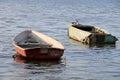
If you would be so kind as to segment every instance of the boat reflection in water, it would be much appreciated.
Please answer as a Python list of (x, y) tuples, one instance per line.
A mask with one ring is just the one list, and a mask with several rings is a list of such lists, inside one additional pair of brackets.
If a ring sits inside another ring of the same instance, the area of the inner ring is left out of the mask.
[(52, 77), (53, 79), (56, 78), (56, 77), (58, 78), (55, 80), (62, 80), (62, 77), (58, 77), (57, 76), (64, 72), (66, 68), (66, 67), (62, 59), (60, 60), (34, 60), (26, 59), (19, 54), (17, 53), (13, 55), (13, 57), (15, 62), (14, 65), (15, 63), (14, 67), (16, 70), (14, 73), (15, 78), (13, 79), (18, 80), (18, 79), (21, 80), (30, 80), (34, 79), (34, 76), (32, 75), (39, 76), (34, 80), (40, 80), (38, 79), (45, 80), (46, 80), (46, 76), (51, 75), (50, 78), (50, 80), (51, 80)]
[(19, 63), (25, 63), (38, 64), (40, 66), (45, 66), (58, 65), (58, 64), (62, 65), (66, 65), (66, 59), (64, 58), (63, 60), (62, 58), (59, 60), (38, 60), (28, 59), (24, 57), (17, 53), (16, 52), (13, 56), (14, 60), (15, 61)]
[[(79, 50), (86, 50), (87, 49), (96, 47), (97, 48), (107, 48), (105, 47), (115, 48), (116, 46), (116, 44), (99, 44), (95, 43), (91, 44), (87, 44), (80, 42), (77, 41), (69, 38), (68, 42), (69, 41), (72, 45), (78, 46)], [(76, 46), (75, 48), (77, 48)], [(72, 46), (72, 48), (73, 48), (73, 47)]]

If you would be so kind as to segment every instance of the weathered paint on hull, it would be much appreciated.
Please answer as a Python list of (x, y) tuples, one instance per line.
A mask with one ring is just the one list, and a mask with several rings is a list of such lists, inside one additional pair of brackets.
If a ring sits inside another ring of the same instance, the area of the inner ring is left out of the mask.
[[(110, 34), (108, 34), (105, 32), (107, 34), (96, 34), (82, 30), (78, 29), (74, 27), (73, 28), (71, 24), (68, 29), (68, 36), (73, 39), (81, 42), (89, 44), (94, 43), (115, 43), (117, 40), (117, 38), (116, 38)], [(96, 30), (99, 30), (97, 27)], [(102, 31), (102, 30), (101, 29), (101, 31)], [(103, 32), (104, 32), (104, 31), (103, 30)]]
[(91, 35), (91, 33), (81, 30), (78, 29), (73, 27), (69, 26), (68, 32), (68, 36), (71, 38), (81, 42), (84, 42), (84, 39), (87, 37)]
[(92, 41), (94, 43), (113, 43), (113, 45), (116, 41), (116, 38), (113, 36), (109, 34), (105, 35), (97, 35), (97, 38), (96, 35), (93, 36)]
[(15, 49), (17, 52), (18, 53), (25, 57), (29, 59), (60, 59), (64, 52), (64, 50), (57, 49), (51, 48), (47, 49), (43, 49), (39, 48), (31, 49), (24, 50), (19, 48), (20, 47), (15, 47)]

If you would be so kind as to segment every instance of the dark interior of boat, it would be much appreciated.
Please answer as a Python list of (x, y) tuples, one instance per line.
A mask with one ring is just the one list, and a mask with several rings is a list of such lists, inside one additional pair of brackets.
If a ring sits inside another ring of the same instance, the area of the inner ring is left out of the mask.
[(39, 42), (33, 38), (29, 36), (26, 38), (26, 39), (17, 43), (20, 47), (25, 48), (38, 48), (36, 47), (41, 48), (39, 47), (46, 48), (50, 47), (52, 46), (42, 41), (39, 41)]
[(72, 26), (78, 29), (80, 29), (86, 31), (90, 31), (90, 32), (94, 30), (94, 27), (92, 26), (87, 25), (83, 25), (79, 24), (81, 25), (76, 25)]
[(105, 32), (99, 29), (94, 27), (94, 26), (87, 25), (77, 24), (78, 25), (74, 25), (72, 26), (78, 29), (90, 32), (96, 34), (94, 33), (99, 34), (97, 33), (104, 35), (102, 34), (107, 34)]

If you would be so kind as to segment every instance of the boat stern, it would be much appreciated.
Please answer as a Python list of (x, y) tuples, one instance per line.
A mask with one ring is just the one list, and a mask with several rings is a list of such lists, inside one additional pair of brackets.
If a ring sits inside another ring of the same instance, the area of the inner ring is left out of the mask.
[(114, 36), (113, 36), (110, 34), (95, 34), (90, 37), (90, 42), (93, 43), (109, 43), (113, 44), (117, 42), (115, 41), (119, 40)]

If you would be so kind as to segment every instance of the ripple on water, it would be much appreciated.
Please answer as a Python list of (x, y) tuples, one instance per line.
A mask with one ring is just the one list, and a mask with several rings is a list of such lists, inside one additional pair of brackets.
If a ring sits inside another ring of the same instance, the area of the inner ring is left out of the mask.
[[(34, 79), (39, 80), (39, 79), (44, 80), (81, 80), (79, 79), (86, 80), (119, 80), (120, 78), (120, 53), (119, 55), (120, 51), (119, 41), (114, 45), (86, 45), (68, 38), (67, 31), (69, 23), (77, 19), (83, 24), (88, 24), (92, 25), (97, 26), (106, 30), (115, 35), (119, 40), (119, 29), (120, 31), (119, 24), (120, 21), (119, 16), (120, 11), (119, 6), (119, 1), (115, 0), (105, 0), (100, 1), (86, 0), (87, 1), (81, 0), (74, 0), (76, 1), (70, 0), (29, 0), (31, 1), (23, 0), (16, 0), (12, 1), (8, 0), (4, 0), (0, 1), (0, 56), (0, 78), (4, 80), (10, 80), (8, 79), (15, 80), (30, 80)], [(44, 62), (39, 61), (35, 62), (33, 61), (19, 60), (20, 59), (15, 60), (15, 59), (11, 57), (16, 53), (13, 47), (12, 41), (14, 37), (22, 31), (26, 30), (27, 29), (31, 29), (39, 31), (54, 38), (58, 40), (65, 46), (65, 50), (64, 55), (66, 58), (66, 65), (64, 65), (64, 63), (54, 61), (52, 62)]]

